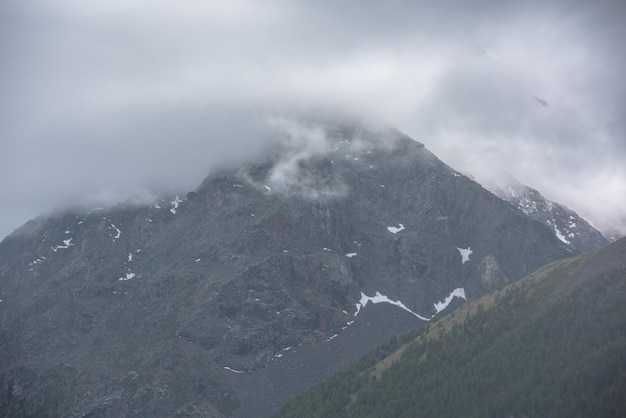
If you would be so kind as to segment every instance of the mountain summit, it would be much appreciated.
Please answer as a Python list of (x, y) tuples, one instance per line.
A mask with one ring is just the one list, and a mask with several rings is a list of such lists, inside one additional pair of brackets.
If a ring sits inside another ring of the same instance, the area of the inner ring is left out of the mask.
[[(194, 192), (162, 199), (145, 206), (121, 205), (110, 209), (76, 210), (30, 221), (0, 243), (0, 412), (5, 416), (229, 416), (253, 407), (260, 417), (278, 408), (280, 399), (259, 399), (259, 390), (277, 383), (277, 376), (289, 376), (294, 383), (280, 395), (288, 398), (328, 376), (337, 366), (319, 367), (304, 355), (296, 367), (289, 361), (315, 344), (329, 344), (356, 330), (355, 340), (344, 340), (337, 355), (346, 363), (395, 333), (428, 321), (449, 306), (514, 282), (542, 265), (579, 251), (558, 238), (551, 226), (531, 218), (440, 161), (421, 144), (392, 129), (371, 129), (360, 124), (276, 121), (279, 142), (253, 164), (211, 173)], [(373, 305), (387, 307), (372, 318)], [(256, 390), (246, 383), (258, 376)], [(309, 371), (314, 368), (320, 371), (313, 378)]]

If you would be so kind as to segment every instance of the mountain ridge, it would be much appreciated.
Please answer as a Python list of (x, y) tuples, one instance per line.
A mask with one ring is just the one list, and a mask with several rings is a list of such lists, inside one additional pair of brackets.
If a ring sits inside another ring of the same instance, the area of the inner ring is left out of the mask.
[(564, 205), (555, 202), (545, 198), (540, 192), (511, 178), (506, 186), (497, 186), (492, 188), (495, 194), (519, 209), (533, 219), (539, 220), (552, 228), (556, 236), (569, 248), (578, 252), (589, 252), (609, 243), (602, 233), (593, 227), (575, 212)]
[[(211, 173), (195, 191), (158, 200), (154, 204), (69, 212), (30, 222), (0, 242), (0, 385), (0, 411), (6, 415), (51, 415), (134, 416), (140, 414), (227, 416), (249, 407), (265, 415), (279, 407), (257, 398), (237, 378), (261, 373), (270, 364), (280, 364), (287, 347), (328, 342), (351, 322), (362, 295), (372, 297), (378, 293), (429, 319), (456, 288), (469, 299), (517, 280), (538, 267), (571, 253), (546, 225), (533, 220), (440, 161), (422, 145), (393, 130), (371, 131), (360, 125), (287, 124), (283, 129), (288, 140), (252, 164)], [(389, 335), (363, 327), (364, 350), (383, 342)], [(294, 378), (312, 385), (298, 370), (290, 370)], [(260, 385), (272, 385), (271, 377), (260, 377)], [(349, 342), (345, 342), (346, 351), (359, 351)], [(359, 358), (346, 353), (346, 363)]]

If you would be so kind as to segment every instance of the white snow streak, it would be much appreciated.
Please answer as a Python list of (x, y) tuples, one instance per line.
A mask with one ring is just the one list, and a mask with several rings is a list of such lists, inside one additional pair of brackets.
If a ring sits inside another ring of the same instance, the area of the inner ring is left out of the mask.
[(116, 231), (116, 235), (114, 237), (113, 236), (114, 240), (119, 238), (121, 235), (121, 231), (112, 223), (111, 222), (110, 228), (114, 229)]
[[(435, 317), (439, 313), (448, 307), (454, 297), (462, 298), (467, 301), (464, 288), (456, 288), (442, 301), (434, 303), (436, 313), (429, 318), (424, 317), (414, 312), (408, 308), (400, 301), (394, 301), (377, 291), (374, 297), (369, 297), (362, 292), (360, 301), (356, 305), (356, 311), (354, 315), (356, 317), (362, 308), (366, 306), (369, 301), (375, 304), (380, 303), (388, 303), (400, 307), (420, 319), (425, 321), (429, 321)], [(355, 321), (351, 321), (346, 324), (350, 325)]]
[(356, 251), (355, 253), (348, 253), (347, 252), (346, 257), (351, 258), (357, 255)]
[(464, 288), (457, 288), (452, 291), (444, 300), (433, 304), (437, 313), (433, 316), (442, 311), (450, 304), (454, 297), (458, 297), (467, 300), (465, 293)]
[(361, 297), (360, 301), (356, 305), (356, 311), (354, 315), (357, 316), (361, 308), (366, 306), (369, 301), (375, 304), (380, 303), (388, 303), (399, 307), (414, 315), (414, 316), (425, 321), (430, 320), (414, 312), (407, 307), (400, 301), (394, 301), (390, 299), (386, 296), (381, 294), (380, 292), (376, 292), (375, 296), (369, 298), (365, 293), (361, 292)]
[(228, 366), (224, 366), (224, 369), (230, 371), (234, 373), (244, 373), (244, 371), (236, 370), (229, 367)]

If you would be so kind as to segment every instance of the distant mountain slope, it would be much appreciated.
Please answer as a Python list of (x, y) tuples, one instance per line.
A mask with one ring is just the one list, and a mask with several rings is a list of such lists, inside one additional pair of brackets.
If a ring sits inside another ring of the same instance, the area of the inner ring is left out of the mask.
[[(357, 305), (366, 300), (388, 300), (416, 321), (430, 320), (457, 294), (470, 299), (518, 280), (543, 264), (571, 255), (570, 251), (549, 226), (529, 218), (477, 184), (441, 162), (421, 144), (391, 129), (375, 130), (351, 123), (281, 122), (278, 144), (258, 160), (246, 166), (212, 173), (193, 193), (168, 197), (143, 206), (122, 205), (109, 209), (77, 210), (31, 221), (0, 242), (0, 415), (69, 416), (224, 416), (249, 407), (266, 415), (276, 408), (242, 382), (243, 375), (256, 375), (270, 364), (288, 364), (289, 347), (327, 342), (356, 322)], [(292, 384), (291, 396), (335, 372), (331, 365), (312, 379), (305, 372), (313, 364), (279, 372), (303, 384)], [(358, 351), (349, 340), (343, 347), (346, 362), (383, 341), (383, 333), (365, 328)], [(260, 382), (267, 387), (273, 383), (271, 375)]]
[(593, 251), (605, 245), (609, 242), (601, 233), (575, 212), (561, 204), (548, 200), (538, 191), (512, 179), (507, 186), (494, 188), (494, 193), (533, 219), (543, 222), (551, 228), (559, 239), (569, 248), (576, 253)]
[(291, 402), (277, 415), (283, 417), (433, 417), (484, 416), (626, 417), (626, 261), (626, 238), (597, 252), (555, 262), (539, 270), (523, 280), (468, 303), (451, 315), (392, 341), (349, 368)]

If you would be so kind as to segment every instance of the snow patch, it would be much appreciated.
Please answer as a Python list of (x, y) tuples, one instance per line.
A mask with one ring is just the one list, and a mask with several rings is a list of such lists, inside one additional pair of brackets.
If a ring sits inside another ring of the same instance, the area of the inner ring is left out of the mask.
[(398, 223), (399, 227), (388, 226), (387, 228), (390, 233), (396, 234), (401, 231), (405, 229), (405, 228), (403, 224), (399, 224)]
[(136, 277), (136, 274), (131, 272), (126, 274), (125, 277), (121, 277), (117, 280), (121, 281), (125, 281), (130, 280)]
[(133, 258), (133, 257), (132, 253), (129, 253), (128, 256), (128, 262), (132, 262)]
[(381, 294), (380, 292), (376, 292), (375, 296), (369, 298), (365, 293), (361, 292), (361, 297), (360, 301), (356, 305), (356, 311), (354, 315), (357, 316), (361, 308), (366, 306), (369, 301), (375, 304), (380, 303), (388, 303), (397, 306), (401, 308), (412, 314), (418, 318), (425, 321), (429, 321), (429, 319), (422, 316), (414, 312), (407, 307), (400, 301), (394, 301), (390, 299), (386, 296)]
[(180, 200), (177, 194), (175, 198), (171, 203), (172, 207), (170, 210), (171, 213), (175, 215), (180, 203), (182, 203), (182, 200)]
[(269, 192), (271, 192), (271, 188), (269, 186), (265, 185), (264, 184), (264, 188)]
[(114, 229), (116, 231), (116, 235), (113, 238), (114, 240), (118, 239), (121, 235), (121, 233), (120, 229), (116, 227), (113, 223), (111, 223), (109, 229)]
[(357, 255), (356, 251), (355, 253), (348, 253), (347, 252), (346, 257), (351, 258)]
[(556, 237), (560, 240), (566, 244), (571, 244), (561, 232), (556, 225), (556, 222), (554, 225), (554, 229)]
[(467, 300), (466, 297), (464, 288), (457, 288), (452, 291), (444, 300), (433, 304), (437, 313), (433, 317), (438, 313), (445, 309), (450, 304), (454, 297), (458, 297)]
[(63, 242), (63, 245), (58, 245), (51, 247), (52, 251), (57, 252), (58, 249), (67, 249), (71, 246), (73, 246), (72, 242), (72, 238), (70, 238), (66, 240), (61, 241)]
[(471, 246), (466, 249), (461, 248), (457, 247), (457, 249), (460, 253), (462, 257), (462, 264), (464, 264), (466, 262), (470, 261), (470, 260), (469, 256), (474, 252), (471, 250)]
[(43, 263), (46, 259), (46, 257), (44, 256), (40, 256), (42, 257), (39, 257), (35, 260), (29, 263), (29, 266), (31, 266)]

